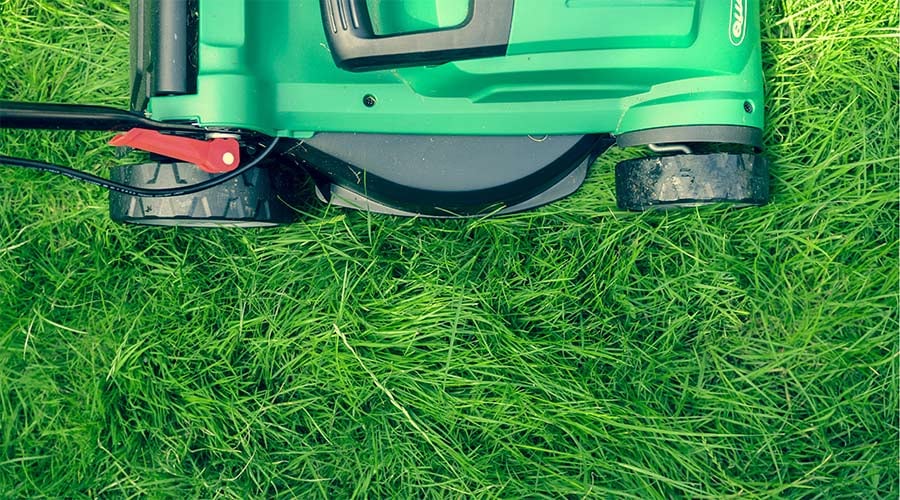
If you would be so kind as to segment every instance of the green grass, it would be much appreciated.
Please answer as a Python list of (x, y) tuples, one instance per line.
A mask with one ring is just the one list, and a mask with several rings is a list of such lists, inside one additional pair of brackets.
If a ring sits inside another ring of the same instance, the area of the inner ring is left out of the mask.
[[(631, 215), (614, 210), (613, 155), (602, 159), (577, 195), (536, 212), (490, 220), (430, 221), (367, 215), (311, 204), (303, 223), (273, 230), (191, 230), (121, 227), (107, 220), (106, 194), (96, 188), (37, 172), (0, 168), (0, 496), (195, 496), (444, 497), (449, 496), (510, 497), (898, 497), (898, 152), (897, 3), (883, 0), (766, 0), (763, 17), (769, 154), (773, 162), (774, 200), (768, 207), (734, 211), (717, 208)], [(0, 98), (127, 105), (127, 1), (0, 0)], [(104, 174), (115, 161), (101, 134), (0, 131), (0, 152), (74, 165)]]

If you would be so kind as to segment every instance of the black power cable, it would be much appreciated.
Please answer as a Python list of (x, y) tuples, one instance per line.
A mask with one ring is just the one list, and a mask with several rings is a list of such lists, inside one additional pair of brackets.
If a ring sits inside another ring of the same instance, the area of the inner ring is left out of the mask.
[(148, 189), (130, 186), (67, 167), (39, 161), (0, 155), (0, 165), (14, 166), (50, 172), (103, 187), (109, 190), (132, 196), (147, 197), (172, 197), (192, 194), (218, 186), (240, 175), (257, 166), (274, 151), (279, 141), (277, 136), (256, 158), (232, 171), (201, 182), (181, 187)]

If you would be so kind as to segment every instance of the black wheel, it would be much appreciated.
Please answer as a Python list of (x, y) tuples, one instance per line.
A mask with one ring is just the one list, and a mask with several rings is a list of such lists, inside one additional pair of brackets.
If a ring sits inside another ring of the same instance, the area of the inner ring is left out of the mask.
[(638, 211), (654, 208), (672, 208), (727, 203), (744, 206), (766, 204), (769, 198), (769, 179), (767, 162), (762, 155), (748, 154), (715, 153), (711, 154), (689, 154), (622, 161), (616, 167), (616, 189), (619, 208)]
[[(288, 204), (296, 195), (298, 172), (276, 165), (254, 168), (236, 178), (215, 187), (190, 195), (157, 198), (133, 196), (115, 192), (110, 193), (109, 205), (111, 218), (118, 222), (152, 225), (198, 227), (264, 227), (290, 223), (297, 220), (298, 214)], [(184, 186), (207, 180), (212, 176), (189, 163), (146, 163), (122, 166), (114, 169), (111, 176), (113, 180), (135, 187), (148, 188), (168, 188)]]

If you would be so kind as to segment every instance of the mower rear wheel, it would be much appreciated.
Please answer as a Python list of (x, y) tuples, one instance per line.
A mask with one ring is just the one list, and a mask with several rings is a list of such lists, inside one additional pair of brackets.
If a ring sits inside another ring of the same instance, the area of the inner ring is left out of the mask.
[(616, 189), (618, 206), (622, 209), (640, 211), (655, 208), (679, 208), (724, 203), (742, 206), (763, 205), (769, 201), (769, 184), (768, 165), (763, 155), (751, 154), (714, 153), (710, 154), (689, 154), (628, 160), (618, 163), (616, 167)]
[[(293, 189), (296, 185), (296, 173), (290, 172), (288, 168), (275, 165), (257, 167), (225, 183), (195, 194), (172, 197), (147, 197), (133, 196), (114, 191), (110, 193), (109, 206), (111, 218), (118, 222), (149, 225), (194, 227), (265, 227), (290, 223), (297, 220), (299, 214), (287, 204), (296, 194)], [(190, 185), (210, 179), (212, 175), (189, 163), (176, 163), (154, 162), (117, 167), (112, 172), (112, 179), (134, 187), (147, 188), (170, 188)]]

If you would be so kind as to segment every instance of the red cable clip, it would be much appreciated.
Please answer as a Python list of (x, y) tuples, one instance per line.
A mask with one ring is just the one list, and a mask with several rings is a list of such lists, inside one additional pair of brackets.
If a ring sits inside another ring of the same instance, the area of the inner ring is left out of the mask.
[(116, 146), (125, 146), (140, 150), (163, 155), (178, 160), (194, 164), (204, 171), (213, 174), (230, 172), (240, 166), (240, 147), (238, 141), (233, 138), (219, 138), (208, 141), (170, 135), (165, 135), (155, 131), (146, 129), (134, 128), (123, 134), (117, 135), (109, 141), (109, 145)]

